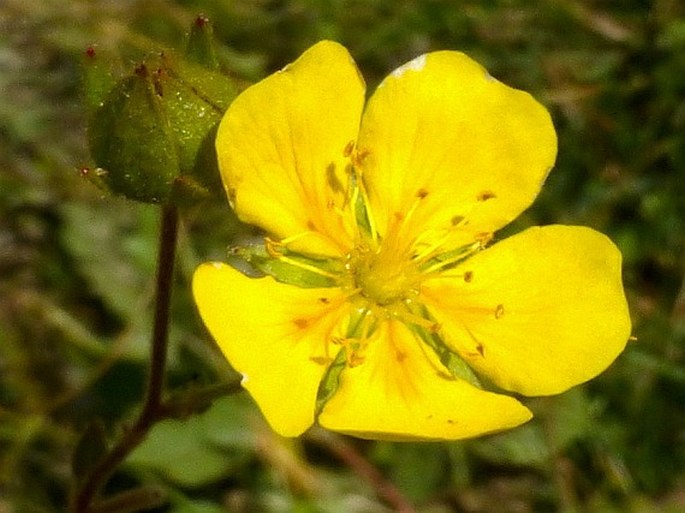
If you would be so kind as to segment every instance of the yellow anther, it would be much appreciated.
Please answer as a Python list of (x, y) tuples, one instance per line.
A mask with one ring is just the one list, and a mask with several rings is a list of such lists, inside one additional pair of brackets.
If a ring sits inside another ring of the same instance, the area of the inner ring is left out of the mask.
[(495, 193), (489, 190), (487, 190), (479, 193), (476, 197), (477, 201), (483, 202), (497, 197)]
[(355, 142), (354, 140), (350, 140), (345, 146), (343, 150), (343, 155), (346, 159), (352, 155), (355, 148)]
[(265, 248), (268, 254), (273, 258), (280, 258), (282, 255), (281, 250), (282, 252), (283, 244), (268, 237), (265, 237), (264, 240)]

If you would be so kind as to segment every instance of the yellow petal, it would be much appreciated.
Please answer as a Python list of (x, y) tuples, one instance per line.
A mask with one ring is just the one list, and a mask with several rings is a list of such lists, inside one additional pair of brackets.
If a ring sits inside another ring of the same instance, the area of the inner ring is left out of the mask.
[(299, 237), (293, 249), (328, 255), (344, 253), (351, 247), (351, 225), (338, 211), (344, 202), (343, 190), (347, 185), (345, 148), (357, 135), (364, 98), (365, 86), (356, 66), (346, 49), (336, 43), (325, 41), (312, 46), (295, 62), (244, 91), (230, 106), (218, 129), (216, 145), (221, 173), (228, 196), (238, 216), (245, 222), (257, 225), (278, 238)]
[(607, 368), (624, 348), (630, 333), (630, 319), (621, 279), (621, 254), (608, 238), (590, 228), (555, 225), (528, 229), (477, 254), (442, 277), (425, 281), (422, 286), (423, 299), (439, 323), (446, 342), (476, 370), (503, 388), (529, 395), (544, 395), (558, 393), (592, 378)]
[(527, 93), (511, 88), (492, 78), (484, 68), (463, 54), (451, 51), (442, 51), (421, 56), (397, 69), (383, 81), (370, 100), (362, 119), (358, 147), (358, 156), (379, 232), (386, 235), (395, 220), (405, 220), (411, 209), (412, 233), (435, 231), (436, 236), (457, 223), (466, 228), (471, 242), (474, 234), (495, 231), (515, 218), (532, 203), (554, 162), (556, 155), (556, 135), (548, 112)]
[(318, 420), (323, 427), (364, 438), (400, 440), (422, 439), (449, 440), (466, 438), (514, 427), (528, 420), (532, 414), (514, 398), (481, 390), (461, 380), (450, 378), (433, 353), (419, 342), (404, 325), (396, 321), (384, 322), (363, 353), (363, 363), (343, 370), (339, 387), (322, 411)]
[(274, 430), (284, 436), (298, 436), (312, 424), (318, 387), (327, 366), (335, 355), (327, 354), (327, 342), (334, 336), (341, 336), (336, 330), (346, 312), (341, 307), (343, 300), (336, 299), (336, 289), (303, 289), (279, 283), (268, 277), (257, 279), (248, 278), (229, 266), (216, 263), (210, 263), (199, 266), (193, 277), (193, 294), (202, 319), (231, 365), (243, 375), (242, 385), (252, 396)]

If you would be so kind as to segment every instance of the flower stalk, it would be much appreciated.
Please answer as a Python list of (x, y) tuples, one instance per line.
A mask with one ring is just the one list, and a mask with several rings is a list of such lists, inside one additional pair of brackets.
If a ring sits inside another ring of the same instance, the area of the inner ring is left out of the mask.
[[(163, 399), (164, 383), (168, 345), (169, 313), (173, 282), (173, 275), (178, 232), (178, 209), (169, 203), (161, 208), (161, 224), (156, 282), (155, 309), (154, 322), (150, 352), (150, 363), (144, 404), (134, 424), (126, 431), (124, 435), (100, 460), (83, 479), (74, 496), (71, 509), (72, 513), (91, 513), (100, 512), (103, 504), (112, 504), (112, 499), (98, 501), (98, 494), (116, 469), (135, 448), (143, 442), (153, 425), (166, 416)], [(112, 511), (110, 506), (106, 511)], [(161, 502), (162, 496), (158, 495)]]

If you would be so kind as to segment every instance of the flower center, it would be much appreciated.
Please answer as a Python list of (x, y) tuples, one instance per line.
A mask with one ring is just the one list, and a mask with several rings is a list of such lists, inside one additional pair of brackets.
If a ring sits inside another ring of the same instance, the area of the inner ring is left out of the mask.
[(360, 289), (361, 295), (380, 306), (384, 307), (407, 299), (414, 296), (418, 293), (418, 286), (420, 279), (419, 273), (410, 256), (405, 251), (397, 251), (390, 245), (383, 243), (374, 251), (368, 247), (356, 248), (349, 256), (349, 268), (352, 274), (356, 288)]

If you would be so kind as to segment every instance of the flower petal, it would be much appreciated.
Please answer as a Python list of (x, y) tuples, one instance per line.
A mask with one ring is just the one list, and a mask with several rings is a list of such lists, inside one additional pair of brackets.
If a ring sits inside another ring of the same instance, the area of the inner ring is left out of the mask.
[[(485, 69), (465, 55), (450, 50), (420, 56), (391, 73), (381, 84), (370, 100), (362, 120), (358, 145), (358, 158), (378, 228), (382, 235), (388, 233), (394, 220), (405, 221), (411, 210), (411, 233), (434, 231), (437, 237), (457, 224), (464, 229), (466, 242), (472, 242), (474, 234), (493, 232), (510, 222), (532, 203), (554, 162), (556, 155), (556, 135), (548, 112), (527, 93), (511, 88), (492, 78)], [(418, 201), (421, 208), (414, 208)]]
[(257, 225), (278, 238), (298, 237), (295, 250), (331, 255), (347, 251), (351, 245), (351, 227), (339, 213), (348, 179), (345, 168), (350, 160), (344, 155), (347, 145), (356, 139), (363, 105), (365, 86), (356, 66), (346, 49), (336, 43), (324, 41), (310, 48), (295, 62), (244, 91), (230, 106), (218, 129), (216, 145), (222, 177), (230, 200), (238, 216), (245, 222)]
[(193, 294), (202, 319), (231, 365), (243, 375), (242, 386), (250, 392), (274, 430), (284, 436), (297, 436), (312, 425), (318, 387), (329, 363), (336, 354), (328, 355), (326, 342), (334, 335), (346, 310), (340, 306), (343, 300), (336, 300), (336, 289), (303, 289), (279, 283), (268, 277), (260, 279), (248, 278), (229, 266), (216, 263), (210, 263), (199, 266), (193, 277)]
[(481, 390), (464, 381), (451, 378), (431, 350), (422, 345), (402, 323), (395, 321), (388, 321), (380, 325), (378, 333), (368, 341), (368, 346), (363, 354), (363, 363), (343, 370), (339, 387), (324, 407), (318, 420), (323, 427), (364, 438), (400, 440), (422, 439), (447, 440), (466, 438), (514, 427), (528, 420), (533, 415), (514, 398)]
[(607, 368), (624, 348), (630, 335), (630, 320), (621, 280), (621, 255), (609, 239), (600, 233), (584, 227), (554, 225), (527, 229), (475, 255), (442, 277), (425, 281), (422, 286), (422, 298), (440, 325), (445, 342), (457, 352), (477, 371), (502, 388), (529, 395), (544, 395), (558, 393), (592, 378)]

